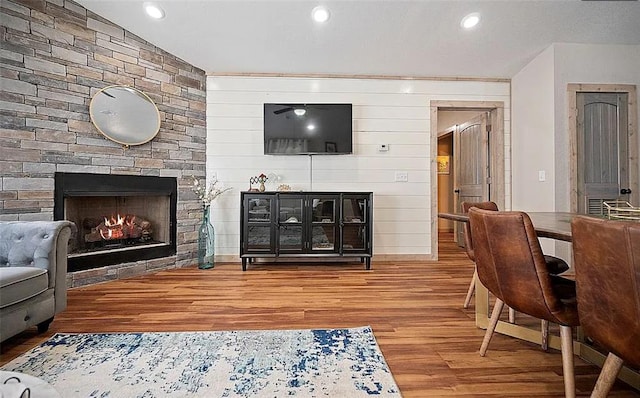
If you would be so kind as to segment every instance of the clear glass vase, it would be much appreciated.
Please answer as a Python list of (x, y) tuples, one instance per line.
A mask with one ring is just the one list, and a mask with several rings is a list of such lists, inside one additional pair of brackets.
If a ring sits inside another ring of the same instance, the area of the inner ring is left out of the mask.
[(209, 269), (214, 267), (214, 255), (215, 233), (213, 225), (210, 222), (210, 206), (205, 206), (203, 214), (203, 219), (198, 232), (198, 268), (203, 269)]

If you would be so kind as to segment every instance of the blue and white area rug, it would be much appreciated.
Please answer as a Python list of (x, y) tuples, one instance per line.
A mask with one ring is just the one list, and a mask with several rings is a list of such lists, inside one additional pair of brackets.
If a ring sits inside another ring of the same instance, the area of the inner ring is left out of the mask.
[(47, 341), (3, 366), (0, 370), (22, 372), (48, 381), (64, 398), (81, 397), (119, 398), (130, 397), (271, 397), (401, 397), (399, 390), (369, 327), (348, 329), (312, 330), (149, 333), (77, 334), (57, 334)]

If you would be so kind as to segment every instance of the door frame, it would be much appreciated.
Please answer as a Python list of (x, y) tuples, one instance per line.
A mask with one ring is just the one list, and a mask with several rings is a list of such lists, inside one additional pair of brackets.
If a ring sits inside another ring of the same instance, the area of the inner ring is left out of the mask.
[(473, 110), (490, 112), (491, 128), (489, 145), (490, 151), (489, 167), (491, 172), (490, 196), (500, 209), (505, 209), (505, 138), (504, 111), (505, 105), (503, 101), (456, 101), (430, 100), (430, 157), (431, 205), (431, 242), (432, 254), (437, 261), (438, 255), (438, 195), (437, 171), (438, 111)]
[[(437, 154), (439, 156), (444, 154), (440, 152), (440, 144), (442, 140), (446, 140), (450, 141), (450, 145), (451, 151), (446, 154), (450, 156), (449, 171), (448, 177), (449, 175), (450, 186), (453, 187), (454, 172), (455, 172), (454, 168), (455, 164), (452, 163), (454, 158), (453, 147), (453, 137), (456, 130), (455, 126), (450, 126), (437, 133), (437, 143), (438, 147)], [(442, 230), (441, 225), (448, 225), (451, 232), (452, 230), (455, 236), (455, 229), (458, 223), (451, 220), (439, 219), (438, 222), (438, 234)], [(455, 205), (452, 200), (453, 192), (453, 188), (449, 191), (451, 195), (447, 195), (447, 201), (448, 205), (447, 208), (442, 210), (448, 212), (455, 212)], [(438, 185), (437, 194), (439, 197), (440, 192), (443, 187), (441, 183), (440, 173), (438, 172), (436, 177)], [(438, 196), (438, 211), (441, 211), (441, 204)]]
[(570, 150), (570, 170), (569, 174), (570, 186), (570, 212), (577, 212), (578, 208), (578, 152), (577, 109), (577, 94), (583, 92), (620, 93), (627, 93), (628, 101), (628, 135), (629, 139), (628, 146), (629, 168), (629, 187), (632, 191), (630, 198), (633, 203), (638, 203), (640, 183), (638, 167), (638, 154), (639, 150), (638, 133), (638, 117), (636, 85), (614, 84), (586, 84), (568, 83), (567, 88), (568, 126)]

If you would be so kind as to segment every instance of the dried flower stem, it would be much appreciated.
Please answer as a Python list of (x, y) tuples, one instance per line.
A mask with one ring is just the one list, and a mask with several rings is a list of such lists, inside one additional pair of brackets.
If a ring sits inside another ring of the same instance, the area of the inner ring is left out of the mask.
[(196, 194), (199, 200), (202, 202), (203, 206), (209, 206), (213, 200), (214, 200), (223, 193), (232, 189), (231, 187), (226, 188), (222, 187), (222, 185), (216, 178), (206, 187), (206, 182), (202, 183), (196, 178), (192, 176), (192, 189)]

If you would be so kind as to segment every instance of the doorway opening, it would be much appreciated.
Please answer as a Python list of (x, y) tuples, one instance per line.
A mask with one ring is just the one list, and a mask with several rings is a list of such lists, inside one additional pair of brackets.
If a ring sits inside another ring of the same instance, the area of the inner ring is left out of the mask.
[[(436, 258), (438, 257), (438, 241), (440, 234), (447, 239), (455, 238), (459, 228), (453, 223), (442, 222), (437, 217), (438, 211), (458, 212), (461, 200), (491, 200), (497, 203), (499, 208), (505, 208), (505, 183), (504, 102), (474, 101), (431, 101), (431, 131), (432, 181), (436, 182), (432, 187), (432, 212), (437, 221), (432, 223), (431, 247)], [(466, 138), (472, 136), (463, 134), (473, 130), (477, 124), (482, 125), (486, 133), (486, 139)], [(461, 185), (465, 179), (477, 180), (479, 186)], [(471, 161), (469, 154), (478, 155)], [(474, 120), (483, 118), (483, 122), (475, 122)], [(466, 173), (466, 177), (461, 177), (462, 173)], [(460, 150), (460, 146), (468, 149)], [(437, 157), (441, 156), (439, 163)]]

